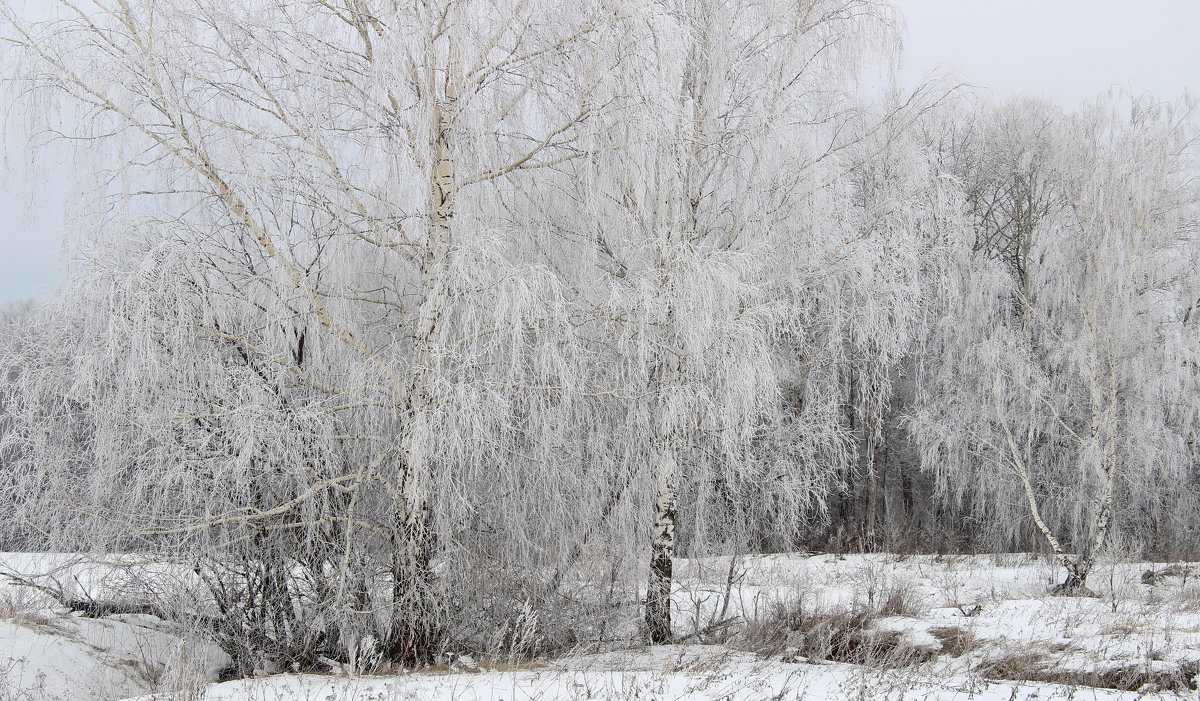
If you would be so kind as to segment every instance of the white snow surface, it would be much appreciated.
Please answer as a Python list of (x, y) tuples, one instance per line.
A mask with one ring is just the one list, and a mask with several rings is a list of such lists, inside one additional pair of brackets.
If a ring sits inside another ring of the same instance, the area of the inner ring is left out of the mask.
[[(681, 637), (723, 619), (738, 618), (726, 631), (784, 610), (818, 616), (849, 610), (875, 609), (868, 633), (891, 638), (909, 662), (866, 665), (806, 658), (792, 637), (772, 648), (733, 638), (722, 644), (635, 647), (541, 662), (498, 664), (458, 656), (438, 669), (376, 676), (286, 674), (218, 683), (212, 682), (228, 658), (208, 642), (178, 638), (169, 624), (144, 614), (91, 619), (65, 612), (45, 595), (7, 581), (0, 583), (0, 701), (155, 699), (162, 701), (388, 701), (404, 699), (730, 699), (1113, 699), (1198, 698), (1195, 689), (1163, 690), (1155, 679), (1200, 670), (1200, 575), (1200, 565), (1116, 562), (1099, 565), (1088, 582), (1099, 598), (1056, 598), (1047, 592), (1063, 575), (1053, 562), (1025, 554), (963, 556), (823, 555), (748, 555), (731, 565), (728, 557), (676, 561), (675, 630)], [(57, 582), (68, 582), (96, 598), (124, 591), (120, 573), (132, 559), (98, 564), (73, 555), (0, 554), (0, 571), (26, 574), (53, 571)], [(1107, 678), (1138, 679), (1132, 691), (1093, 687), (1086, 681)], [(1143, 572), (1164, 572), (1153, 584), (1142, 583)]]
[[(563, 701), (579, 699), (681, 701), (698, 698), (726, 701), (880, 699), (899, 700), (936, 699), (1019, 700), (1078, 699), (1132, 699), (1139, 695), (1106, 690), (1074, 688), (1044, 684), (989, 683), (972, 678), (918, 674), (910, 670), (883, 671), (842, 664), (795, 664), (769, 660), (717, 646), (685, 645), (637, 649), (571, 659), (543, 669), (409, 674), (403, 676), (342, 679), (310, 675), (285, 675), (223, 683), (210, 687), (203, 701), (418, 701), (428, 699), (467, 701)], [(137, 701), (166, 701), (170, 695), (140, 697)]]

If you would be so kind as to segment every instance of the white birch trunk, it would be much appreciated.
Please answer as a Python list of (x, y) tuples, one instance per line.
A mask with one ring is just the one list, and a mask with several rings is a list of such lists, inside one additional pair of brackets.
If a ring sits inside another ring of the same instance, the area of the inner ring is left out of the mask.
[(678, 463), (674, 448), (667, 445), (660, 454), (657, 469), (657, 493), (651, 549), (650, 570), (645, 610), (648, 639), (653, 644), (666, 644), (672, 641), (671, 601), (671, 591), (673, 579), (673, 559), (676, 527)]

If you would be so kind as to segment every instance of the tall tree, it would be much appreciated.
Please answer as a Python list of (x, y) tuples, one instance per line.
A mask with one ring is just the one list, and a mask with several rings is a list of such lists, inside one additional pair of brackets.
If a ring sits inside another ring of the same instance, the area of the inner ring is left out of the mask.
[[(478, 569), (458, 559), (477, 501), (505, 484), (486, 477), (496, 466), (522, 462), (524, 442), (549, 451), (554, 436), (522, 440), (557, 424), (530, 412), (554, 410), (555, 401), (518, 399), (528, 384), (529, 365), (499, 360), (562, 351), (546, 342), (561, 300), (556, 284), (516, 256), (537, 229), (528, 220), (514, 227), (500, 216), (508, 182), (586, 155), (598, 110), (590, 78), (609, 69), (603, 8), (556, 3), (437, 0), (400, 5), (368, 2), (221, 3), (160, 1), (64, 4), (51, 22), (28, 22), (4, 4), (10, 43), (24, 51), (33, 87), (80, 101), (90, 112), (78, 135), (118, 160), (105, 190), (121, 214), (102, 222), (86, 253), (92, 263), (57, 303), (58, 314), (85, 299), (104, 300), (105, 313), (79, 318), (80, 363), (31, 380), (25, 389), (24, 434), (13, 439), (28, 448), (25, 493), (41, 500), (87, 488), (78, 519), (45, 518), (26, 501), (19, 516), (48, 528), (61, 544), (154, 546), (169, 554), (208, 553), (242, 579), (232, 595), (235, 609), (262, 584), (261, 646), (237, 659), (240, 665), (311, 663), (321, 655), (347, 655), (366, 637), (395, 659), (426, 660), (436, 652), (449, 600), (431, 565), (441, 555), (451, 575)], [(69, 418), (84, 406), (92, 419), (85, 456), (35, 436), (37, 418)], [(304, 619), (281, 621), (298, 586), (310, 600)], [(552, 396), (563, 383), (539, 366), (536, 392)], [(83, 513), (101, 514), (102, 532), (83, 530)], [(299, 561), (312, 583), (294, 582), (289, 563)], [(59, 412), (40, 414), (57, 396), (74, 398)], [(500, 436), (498, 428), (514, 424), (525, 429)], [(391, 594), (379, 601), (380, 576)], [(209, 589), (227, 586), (218, 572)]]
[(976, 461), (976, 477), (947, 468), (946, 479), (991, 483), (1019, 498), (1038, 533), (1068, 572), (1063, 592), (1086, 591), (1086, 578), (1107, 543), (1124, 503), (1139, 499), (1140, 486), (1167, 474), (1182, 476), (1194, 462), (1188, 447), (1196, 427), (1185, 398), (1197, 378), (1188, 365), (1195, 352), (1194, 340), (1182, 331), (1191, 266), (1187, 262), (1195, 245), (1194, 118), (1189, 104), (1165, 105), (1109, 96), (1075, 116), (1056, 119), (1048, 151), (1021, 156), (1023, 163), (1038, 159), (1044, 193), (1021, 266), (1001, 255), (1002, 269), (978, 276), (950, 323), (965, 344), (958, 352), (974, 357), (972, 365), (955, 367), (928, 396), (940, 408), (935, 421), (924, 423), (926, 460), (962, 466)]
[[(649, 571), (644, 619), (651, 642), (671, 641), (672, 557), (682, 543), (693, 553), (735, 545), (755, 531), (787, 543), (821, 497), (822, 474), (848, 455), (837, 423), (827, 423), (840, 397), (824, 393), (827, 374), (816, 359), (823, 353), (811, 331), (814, 300), (866, 233), (845, 226), (845, 174), (876, 158), (881, 149), (940, 94), (931, 84), (877, 114), (864, 109), (854, 90), (864, 49), (873, 42), (886, 49), (890, 18), (885, 8), (866, 2), (745, 3), (712, 1), (650, 5), (632, 16), (631, 34), (640, 47), (625, 61), (618, 92), (633, 97), (615, 139), (626, 147), (598, 157), (574, 180), (590, 190), (578, 199), (594, 217), (575, 243), (595, 265), (585, 286), (601, 288), (592, 315), (608, 328), (600, 333), (613, 357), (603, 375), (627, 397), (625, 432), (613, 446), (622, 456), (613, 503), (628, 491), (638, 496), (621, 516), (648, 539)], [(774, 528), (759, 528), (762, 518), (773, 518)]]

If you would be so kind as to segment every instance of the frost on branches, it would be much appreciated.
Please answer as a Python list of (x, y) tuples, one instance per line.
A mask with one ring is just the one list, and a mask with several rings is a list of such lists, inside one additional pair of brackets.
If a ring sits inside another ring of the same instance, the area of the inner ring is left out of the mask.
[(935, 81), (870, 101), (857, 89), (861, 73), (895, 57), (892, 10), (869, 0), (629, 2), (482, 1), (100, 2), (33, 21), (0, 4), (32, 100), (70, 104), (84, 116), (71, 134), (89, 178), (69, 282), (40, 309), (2, 317), (2, 548), (121, 554), (122, 562), (177, 563), (138, 590), (145, 608), (218, 642), (242, 675), (258, 670), (432, 663), (449, 649), (516, 658), (635, 638), (666, 644), (687, 631), (672, 615), (673, 558), (829, 547), (856, 548), (1033, 547), (1041, 538), (1070, 573), (1064, 588), (1081, 592), (1098, 555), (1115, 541), (1148, 549), (1185, 544), (1196, 482), (1197, 298), (1195, 122), (1191, 106), (1109, 97), (1072, 116), (1038, 104), (988, 105)]

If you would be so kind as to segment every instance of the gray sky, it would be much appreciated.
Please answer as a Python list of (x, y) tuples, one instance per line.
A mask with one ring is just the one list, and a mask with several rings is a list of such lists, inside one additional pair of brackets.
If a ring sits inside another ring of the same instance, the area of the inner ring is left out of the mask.
[(0, 299), (47, 296), (57, 284), (60, 274), (59, 256), (68, 203), (66, 194), (70, 189), (70, 166), (64, 148), (47, 149), (36, 163), (30, 163), (27, 151), (28, 131), (10, 124), (5, 135), (0, 174)]
[(1000, 95), (1030, 93), (1058, 100), (1070, 108), (1117, 85), (1138, 93), (1149, 91), (1164, 99), (1178, 97), (1186, 86), (1195, 94), (1200, 93), (1200, 0), (908, 0), (892, 0), (907, 18), (904, 77), (911, 81), (939, 65), (958, 71), (966, 81), (993, 89)]
[[(909, 84), (939, 66), (959, 72), (961, 78), (1004, 95), (1017, 92), (1032, 93), (1055, 99), (1070, 107), (1116, 85), (1138, 92), (1148, 91), (1166, 99), (1178, 96), (1185, 87), (1200, 94), (1200, 0), (1090, 0), (893, 0), (907, 20), (906, 58), (902, 75)], [(59, 281), (61, 266), (58, 258), (71, 178), (70, 159), (63, 149), (50, 149), (31, 170), (25, 146), (29, 134), (11, 120), (4, 127), (3, 167), (0, 171), (0, 299), (46, 296)], [(11, 99), (0, 91), (0, 100)]]

